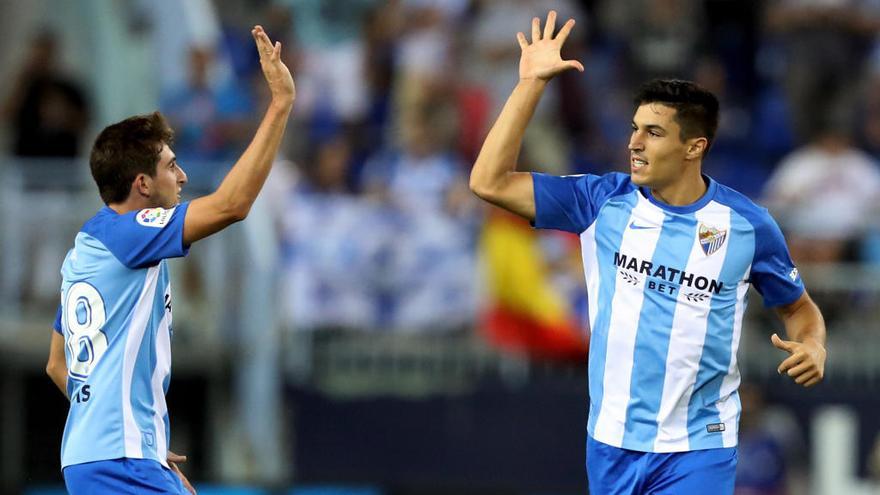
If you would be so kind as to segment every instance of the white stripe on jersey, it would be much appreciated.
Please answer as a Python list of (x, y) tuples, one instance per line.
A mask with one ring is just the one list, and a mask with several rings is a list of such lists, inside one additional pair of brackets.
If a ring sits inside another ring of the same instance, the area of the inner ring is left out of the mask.
[(166, 427), (164, 418), (167, 412), (163, 382), (170, 372), (171, 356), (170, 331), (170, 313), (166, 312), (157, 329), (156, 338), (156, 365), (151, 380), (151, 386), (153, 398), (153, 407), (154, 415), (153, 420), (155, 431), (157, 456), (163, 466), (167, 467), (167, 448)]
[[(683, 285), (677, 297), (669, 342), (663, 392), (657, 420), (658, 430), (654, 445), (654, 452), (672, 452), (689, 450), (688, 419), (689, 404), (699, 369), (707, 328), (711, 298), (701, 302), (691, 302), (686, 296), (688, 291)], [(708, 257), (702, 248), (699, 238), (695, 236), (685, 270), (692, 273), (699, 273), (713, 281), (719, 279), (729, 243), (725, 243)], [(694, 214), (698, 222), (710, 225), (721, 231), (729, 231), (731, 210), (717, 203), (711, 203)]]
[[(720, 397), (731, 397), (718, 404), (719, 419), (727, 425), (737, 426), (726, 428), (722, 435), (723, 447), (732, 447), (737, 445), (739, 415), (741, 408), (738, 395), (733, 395), (739, 387), (741, 381), (736, 352), (739, 346), (742, 327), (742, 322), (747, 302), (747, 295), (750, 285), (743, 280), (739, 284), (737, 288), (737, 299), (735, 311), (732, 342), (732, 352), (728, 374), (724, 377), (719, 393)], [(751, 273), (751, 265), (745, 272)]]
[(144, 334), (152, 312), (159, 272), (159, 264), (147, 270), (143, 288), (137, 300), (130, 324), (126, 334), (125, 351), (123, 359), (122, 394), (122, 403), (125, 457), (134, 458), (143, 458), (142, 443), (142, 434), (135, 419), (131, 403), (131, 389), (134, 369)]
[[(623, 442), (628, 407), (630, 400), (631, 381), (635, 343), (644, 296), (644, 290), (624, 290), (616, 289), (614, 293), (611, 306), (603, 384), (605, 390), (594, 430), (594, 438), (600, 442), (619, 447)], [(619, 249), (620, 253), (626, 252), (629, 256), (643, 260), (651, 260), (661, 233), (665, 215), (662, 210), (652, 205), (643, 196), (638, 195), (638, 202), (633, 208), (627, 224), (651, 225), (657, 228), (641, 229), (625, 228)], [(619, 268), (616, 273), (618, 286), (628, 284), (621, 278)]]
[[(589, 325), (591, 332), (596, 328), (596, 319), (600, 309), (598, 305), (600, 277), (598, 268), (598, 263), (595, 234), (596, 226), (596, 221), (589, 228), (580, 235), (581, 243), (581, 249), (588, 297)], [(587, 267), (595, 267), (592, 270)]]

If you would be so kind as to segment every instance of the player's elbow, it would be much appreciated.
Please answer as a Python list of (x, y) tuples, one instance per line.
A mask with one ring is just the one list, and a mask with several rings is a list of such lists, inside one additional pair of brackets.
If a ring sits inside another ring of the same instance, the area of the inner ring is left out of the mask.
[(246, 219), (249, 214), (251, 207), (249, 203), (244, 205), (237, 205), (228, 211), (228, 216), (230, 223), (234, 223), (242, 221)]
[(493, 203), (497, 201), (500, 189), (492, 184), (485, 181), (481, 181), (477, 179), (472, 175), (470, 179), (469, 186), (471, 192), (481, 199), (488, 202)]
[(54, 381), (57, 382), (57, 377), (62, 373), (66, 373), (66, 367), (63, 371), (60, 365), (54, 361), (49, 361), (46, 366), (45, 370), (47, 375)]
[(240, 201), (226, 201), (222, 208), (222, 215), (226, 221), (227, 224), (231, 224), (245, 220), (251, 210), (252, 202), (250, 201), (238, 200)]
[(486, 182), (479, 179), (476, 174), (471, 174), (469, 182), (469, 189), (478, 197), (485, 200), (488, 200), (488, 197), (491, 196), (492, 189)]

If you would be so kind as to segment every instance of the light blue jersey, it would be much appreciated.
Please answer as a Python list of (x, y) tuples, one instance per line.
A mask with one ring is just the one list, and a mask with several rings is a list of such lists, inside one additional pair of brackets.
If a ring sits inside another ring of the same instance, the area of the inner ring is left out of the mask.
[(694, 205), (670, 206), (653, 198), (649, 190), (637, 187), (626, 174), (614, 173), (599, 177), (591, 175), (559, 177), (533, 173), (537, 227), (564, 230), (580, 235), (589, 300), (591, 332), (589, 364), (590, 409), (588, 431), (593, 439), (615, 447), (644, 452), (678, 452), (735, 446), (741, 408), (737, 391), (740, 381), (736, 357), (749, 285), (753, 285), (763, 295), (766, 306), (786, 305), (798, 299), (805, 290), (779, 229), (767, 211), (740, 194), (707, 178), (708, 190)]
[(95, 461), (122, 458), (153, 459), (165, 466), (170, 432), (165, 396), (170, 378), (172, 322), (170, 284), (165, 258), (185, 256), (189, 248), (183, 244), (183, 226), (188, 202), (171, 209), (153, 208), (120, 215), (106, 206), (84, 224), (62, 266), (61, 302), (54, 327), (65, 338), (65, 353), (68, 370), (67, 388), (70, 404), (61, 450), (62, 467)]

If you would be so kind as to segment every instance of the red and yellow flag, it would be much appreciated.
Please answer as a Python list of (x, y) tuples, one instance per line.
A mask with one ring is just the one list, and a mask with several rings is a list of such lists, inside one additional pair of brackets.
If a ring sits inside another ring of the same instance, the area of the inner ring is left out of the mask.
[[(578, 237), (566, 233), (543, 231), (539, 233), (520, 218), (493, 208), (482, 231), (481, 250), (487, 273), (488, 302), (482, 313), (482, 326), (490, 341), (502, 348), (526, 353), (532, 357), (582, 360), (587, 355), (589, 335), (584, 318), (578, 316), (575, 301), (553, 281), (556, 274), (579, 279), (579, 298), (585, 294)], [(564, 236), (565, 253), (550, 261), (541, 246), (540, 235)]]

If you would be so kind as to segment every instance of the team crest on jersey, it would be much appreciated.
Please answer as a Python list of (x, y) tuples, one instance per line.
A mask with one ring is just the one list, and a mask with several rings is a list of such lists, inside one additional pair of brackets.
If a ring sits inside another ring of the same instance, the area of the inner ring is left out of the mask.
[(169, 221), (174, 211), (174, 208), (169, 209), (159, 208), (142, 209), (136, 214), (137, 223), (144, 226), (150, 227), (163, 228)]
[(727, 234), (727, 230), (720, 230), (714, 227), (708, 226), (704, 224), (700, 224), (698, 233), (700, 244), (705, 254), (708, 256), (712, 254), (722, 247), (726, 239)]

